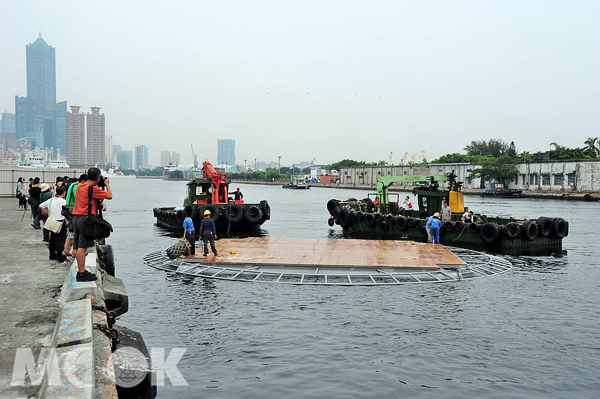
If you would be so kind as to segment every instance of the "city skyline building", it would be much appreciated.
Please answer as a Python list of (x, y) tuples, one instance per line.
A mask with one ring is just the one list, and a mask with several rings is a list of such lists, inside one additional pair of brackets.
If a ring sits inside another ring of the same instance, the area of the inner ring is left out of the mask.
[(163, 151), (165, 150), (161, 151), (161, 161), (160, 165), (163, 167), (167, 166), (170, 162), (171, 164), (171, 152), (169, 151)]
[(5, 151), (16, 148), (16, 129), (15, 114), (4, 112), (6, 113), (2, 113), (2, 118), (0, 122), (0, 142), (4, 147)]
[(87, 162), (85, 144), (85, 114), (80, 113), (80, 106), (71, 106), (71, 112), (67, 113), (66, 117), (67, 143), (66, 153), (67, 159), (67, 163), (72, 167), (83, 167), (87, 166)]
[(135, 169), (137, 170), (144, 169), (148, 167), (148, 147), (144, 145), (140, 145), (135, 147)]
[(226, 164), (229, 165), (235, 165), (235, 140), (227, 139), (218, 139), (218, 145), (217, 164), (220, 165)]
[(178, 166), (180, 163), (180, 154), (176, 152), (172, 152), (171, 158), (171, 162), (176, 166)]
[(106, 163), (107, 167), (113, 164), (118, 162), (117, 159), (116, 154), (114, 150), (113, 136), (111, 135), (106, 135), (105, 143)]
[(113, 154), (118, 154), (122, 149), (120, 145), (113, 145), (112, 150), (113, 148)]
[(64, 154), (66, 150), (66, 121), (67, 105), (66, 101), (56, 103), (56, 73), (55, 48), (47, 44), (40, 34), (39, 38), (33, 43), (26, 46), (26, 67), (27, 97), (15, 96), (15, 106), (16, 138), (25, 138), (31, 142), (34, 147), (46, 148), (53, 148), (55, 153), (59, 151)]
[(133, 165), (133, 156), (132, 151), (131, 151), (122, 150), (118, 151), (116, 155), (121, 169), (132, 169)]
[(87, 157), (87, 161), (90, 166), (106, 166), (105, 135), (105, 115), (99, 113), (100, 107), (93, 106), (95, 107), (91, 107), (92, 112), (86, 115), (87, 123), (86, 149)]

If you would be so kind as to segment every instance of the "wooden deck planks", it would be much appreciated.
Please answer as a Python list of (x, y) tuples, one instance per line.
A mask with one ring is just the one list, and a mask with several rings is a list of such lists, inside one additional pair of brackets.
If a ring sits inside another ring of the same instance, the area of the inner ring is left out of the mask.
[[(349, 267), (402, 268), (436, 269), (441, 265), (466, 265), (463, 261), (444, 247), (438, 244), (434, 247), (430, 244), (407, 241), (376, 240), (340, 239), (307, 239), (251, 237), (244, 239), (222, 239), (215, 242), (220, 256), (216, 257), (211, 254), (207, 257), (202, 257), (202, 249), (197, 250), (196, 258), (202, 259), (202, 263), (227, 264), (282, 265), (294, 266)], [(233, 250), (237, 254), (230, 254)]]

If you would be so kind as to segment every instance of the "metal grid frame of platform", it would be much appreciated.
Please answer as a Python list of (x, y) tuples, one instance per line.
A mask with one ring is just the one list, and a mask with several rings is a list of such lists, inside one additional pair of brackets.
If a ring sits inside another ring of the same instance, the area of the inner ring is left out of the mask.
[(223, 280), (227, 281), (313, 285), (365, 286), (455, 282), (463, 280), (484, 277), (501, 274), (510, 270), (512, 266), (509, 261), (500, 257), (467, 249), (455, 248), (447, 248), (453, 253), (465, 261), (467, 267), (460, 269), (411, 270), (356, 267), (326, 267), (271, 265), (227, 265), (212, 263), (204, 263), (197, 259), (187, 259), (183, 258), (169, 259), (164, 250), (152, 252), (143, 257), (143, 262), (149, 266), (187, 276)]

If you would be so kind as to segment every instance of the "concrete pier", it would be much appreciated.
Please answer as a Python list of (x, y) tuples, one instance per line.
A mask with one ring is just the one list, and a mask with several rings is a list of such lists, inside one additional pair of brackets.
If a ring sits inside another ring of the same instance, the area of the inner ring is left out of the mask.
[[(102, 249), (90, 248), (86, 256), (86, 269), (97, 275), (98, 280), (94, 282), (77, 282), (75, 278), (77, 271), (76, 261), (62, 264), (49, 260), (47, 244), (42, 241), (42, 230), (33, 230), (28, 211), (22, 222), (23, 211), (18, 210), (16, 199), (0, 199), (0, 242), (1, 246), (0, 267), (0, 388), (0, 397), (5, 398), (37, 397), (42, 398), (118, 398), (118, 388), (114, 365), (113, 352), (117, 346), (118, 326), (113, 326), (114, 318), (128, 311), (128, 296), (123, 281), (107, 274), (98, 256), (102, 255)], [(147, 397), (154, 397), (157, 391), (151, 389), (147, 382)], [(152, 374), (151, 361), (147, 358), (148, 370)], [(147, 349), (140, 338), (142, 351)]]

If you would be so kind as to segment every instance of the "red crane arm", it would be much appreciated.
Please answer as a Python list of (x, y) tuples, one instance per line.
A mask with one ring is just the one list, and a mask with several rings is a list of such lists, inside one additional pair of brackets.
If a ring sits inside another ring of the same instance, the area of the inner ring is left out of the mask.
[(218, 173), (210, 162), (206, 161), (203, 164), (204, 177), (211, 180), (212, 192), (212, 204), (228, 204), (228, 192), (227, 187), (225, 183), (226, 179), (226, 173)]

